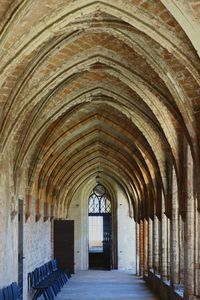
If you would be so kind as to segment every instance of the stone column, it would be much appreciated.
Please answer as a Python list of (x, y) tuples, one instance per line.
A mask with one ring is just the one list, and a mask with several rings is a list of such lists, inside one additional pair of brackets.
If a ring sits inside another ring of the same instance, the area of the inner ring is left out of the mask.
[(140, 239), (139, 244), (139, 248), (140, 264), (140, 275), (143, 276), (144, 274), (144, 223), (141, 219), (140, 221), (139, 232)]
[(163, 280), (167, 280), (167, 241), (168, 243), (167, 236), (167, 219), (166, 214), (165, 216), (163, 212), (162, 216), (161, 227), (161, 276)]
[(184, 228), (185, 226), (184, 221), (182, 216), (180, 214), (179, 219), (179, 233), (180, 237), (179, 240), (180, 250), (179, 254), (180, 268), (180, 284), (183, 285), (184, 285), (184, 264), (185, 260), (184, 249)]
[(190, 299), (195, 299), (194, 295), (195, 293), (195, 280), (194, 276), (195, 272), (195, 251), (194, 253), (195, 247), (195, 242), (194, 244), (195, 238), (195, 204), (193, 184), (194, 184), (193, 177), (194, 173), (193, 172), (193, 160), (189, 146), (188, 145), (187, 154), (187, 190), (186, 209), (185, 236), (185, 281), (185, 299), (189, 300)]
[(154, 273), (157, 274), (158, 274), (159, 266), (159, 240), (158, 231), (159, 221), (157, 217), (157, 216), (154, 217), (153, 228), (153, 265)]
[(170, 258), (170, 275), (171, 283), (172, 287), (175, 287), (178, 283), (179, 285), (179, 277), (180, 279), (179, 272), (179, 234), (178, 209), (178, 195), (177, 180), (174, 168), (173, 167), (172, 180), (172, 204), (171, 225), (171, 232), (170, 249), (171, 247), (170, 253), (171, 257)]
[(148, 223), (148, 269), (151, 270), (153, 269), (153, 222), (151, 218), (149, 218)]
[(171, 256), (171, 221), (168, 217), (167, 219), (167, 278), (169, 281), (170, 277), (170, 272), (171, 262), (170, 264), (171, 258), (170, 260)]
[(136, 222), (136, 275), (140, 276), (140, 232), (139, 228), (140, 226), (138, 222)]
[(146, 219), (144, 219), (143, 228), (144, 226), (144, 275), (147, 275), (148, 271), (148, 223)]
[(162, 200), (161, 207), (161, 211), (160, 234), (160, 244), (159, 248), (161, 253), (160, 254), (160, 271), (162, 279), (165, 280), (167, 279), (167, 242), (168, 244), (167, 235), (167, 218), (165, 214), (165, 206), (164, 195), (162, 192), (162, 197), (161, 202)]
[[(195, 220), (194, 243), (194, 257), (195, 261), (194, 270), (194, 284), (195, 288), (194, 291), (196, 296), (199, 296), (197, 297), (199, 300), (200, 296), (200, 258), (200, 252), (199, 254), (200, 249), (199, 246), (200, 242), (199, 237), (200, 239), (200, 232), (199, 228), (200, 224), (200, 215), (197, 209), (197, 205), (195, 205)], [(194, 204), (197, 204), (197, 200), (196, 203)]]
[(200, 225), (200, 214), (197, 210), (197, 215), (196, 230), (197, 234), (196, 249), (197, 247), (196, 256), (197, 261), (196, 266), (196, 292), (199, 297), (200, 297), (200, 283), (199, 285), (200, 281), (200, 229), (199, 231)]
[(32, 196), (31, 191), (29, 187), (27, 187), (25, 191), (25, 221), (27, 221), (31, 215), (31, 208)]

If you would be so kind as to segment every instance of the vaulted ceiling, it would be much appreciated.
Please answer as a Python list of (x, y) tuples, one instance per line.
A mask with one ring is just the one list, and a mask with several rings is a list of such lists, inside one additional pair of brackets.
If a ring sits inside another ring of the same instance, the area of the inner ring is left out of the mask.
[(148, 0), (100, 0), (96, 1), (88, 0), (33, 0), (0, 1), (0, 35), (0, 94), (1, 100), (0, 139), (2, 152), (12, 149), (12, 159), (15, 185), (18, 185), (20, 171), (25, 167), (26, 171), (27, 188), (34, 188), (39, 191), (41, 187), (45, 187), (47, 198), (52, 200), (56, 194), (56, 201), (67, 203), (78, 186), (101, 172), (101, 177), (110, 178), (120, 183), (134, 203), (138, 203), (147, 210), (151, 210), (152, 204), (145, 202), (154, 201), (162, 190), (166, 194), (167, 185), (166, 176), (168, 162), (173, 163), (178, 177), (181, 172), (181, 163), (180, 152), (184, 140), (191, 146), (194, 159), (199, 165), (200, 64), (198, 44), (193, 42), (194, 33), (199, 27), (187, 29), (180, 21), (180, 10), (192, 19), (190, 25), (198, 21), (196, 15), (200, 11), (197, 0), (195, 8), (192, 1), (182, 1), (179, 13), (170, 14), (174, 1)]

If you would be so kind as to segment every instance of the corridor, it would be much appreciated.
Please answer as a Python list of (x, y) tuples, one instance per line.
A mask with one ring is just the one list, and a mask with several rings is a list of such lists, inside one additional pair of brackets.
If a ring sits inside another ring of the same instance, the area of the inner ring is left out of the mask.
[(130, 273), (119, 271), (95, 271), (80, 271), (72, 277), (67, 285), (63, 289), (59, 295), (58, 294), (57, 300), (87, 300), (110, 300), (114, 299), (125, 300), (131, 299), (132, 300), (154, 300), (159, 299), (150, 291), (149, 291), (144, 281)]
[[(55, 259), (59, 268), (67, 269), (75, 275), (59, 294), (56, 300), (83, 299), (121, 299), (142, 300), (155, 299), (142, 278), (153, 288), (162, 300), (200, 300), (200, 51), (200, 0), (0, 0), (0, 291), (14, 282), (19, 286), (19, 300), (31, 300), (32, 290), (28, 288), (28, 274), (45, 265)], [(108, 269), (133, 270), (141, 279), (125, 272), (83, 271), (101, 268)], [(39, 282), (45, 279), (41, 271)]]

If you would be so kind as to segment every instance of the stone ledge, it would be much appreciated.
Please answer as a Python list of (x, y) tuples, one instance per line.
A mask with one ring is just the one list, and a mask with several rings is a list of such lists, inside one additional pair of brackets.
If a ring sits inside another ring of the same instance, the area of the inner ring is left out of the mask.
[(148, 277), (146, 277), (144, 278), (150, 288), (163, 300), (183, 300), (184, 298), (182, 295), (182, 293), (178, 293), (175, 291), (173, 289), (170, 285), (170, 282), (168, 281), (163, 281), (160, 277), (153, 273), (153, 271), (149, 271), (148, 273)]

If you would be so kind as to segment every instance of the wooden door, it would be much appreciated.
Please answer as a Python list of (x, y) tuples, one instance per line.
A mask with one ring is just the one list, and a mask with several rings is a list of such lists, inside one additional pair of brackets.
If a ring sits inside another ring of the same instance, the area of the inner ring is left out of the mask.
[(105, 266), (107, 269), (111, 269), (112, 262), (111, 261), (112, 255), (112, 250), (111, 233), (111, 215), (109, 214), (104, 214), (103, 219), (103, 249), (105, 262)]
[(63, 270), (67, 270), (71, 273), (74, 273), (74, 221), (64, 220), (55, 220), (54, 223), (54, 257), (57, 261), (59, 267)]
[(22, 300), (23, 298), (23, 258), (24, 260), (23, 251), (23, 200), (18, 200), (18, 279), (19, 295), (19, 299)]

